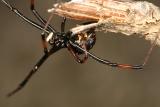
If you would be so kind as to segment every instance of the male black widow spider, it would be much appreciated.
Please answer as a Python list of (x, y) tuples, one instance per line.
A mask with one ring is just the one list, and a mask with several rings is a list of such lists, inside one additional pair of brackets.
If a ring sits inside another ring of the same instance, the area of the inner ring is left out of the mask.
[[(41, 35), (42, 39), (42, 42), (44, 50), (44, 54), (35, 65), (33, 68), (25, 78), (18, 86), (18, 87), (7, 95), (9, 97), (13, 95), (22, 89), (30, 79), (38, 70), (41, 65), (45, 62), (48, 57), (58, 51), (63, 48), (67, 48), (74, 57), (76, 61), (80, 63), (84, 63), (87, 59), (89, 57), (90, 57), (99, 62), (103, 64), (108, 65), (114, 67), (129, 69), (143, 69), (141, 68), (145, 65), (144, 64), (140, 65), (120, 64), (111, 62), (107, 60), (103, 59), (100, 58), (89, 52), (88, 51), (92, 48), (96, 41), (95, 28), (90, 29), (86, 31), (79, 33), (74, 33), (70, 30), (66, 32), (65, 31), (65, 26), (66, 18), (64, 18), (61, 24), (61, 32), (56, 31), (49, 23), (50, 22), (45, 20), (44, 20), (36, 10), (34, 7), (34, 0), (30, 0), (30, 8), (33, 14), (41, 24), (39, 24), (33, 21), (22, 14), (19, 10), (15, 8), (9, 3), (4, 0), (1, 0), (2, 3), (6, 6), (19, 17), (31, 25), (42, 31)], [(51, 46), (49, 48), (48, 50), (47, 43)], [(52, 18), (50, 16), (50, 18), (49, 20)], [(89, 22), (85, 23), (86, 24)]]

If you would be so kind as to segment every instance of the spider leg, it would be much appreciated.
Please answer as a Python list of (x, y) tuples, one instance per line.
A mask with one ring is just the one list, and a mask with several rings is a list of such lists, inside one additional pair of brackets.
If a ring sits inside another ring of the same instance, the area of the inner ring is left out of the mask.
[[(58, 32), (49, 24), (49, 23), (52, 17), (52, 14), (50, 17), (48, 21), (44, 20), (40, 14), (39, 14), (35, 8), (35, 0), (30, 0), (30, 8), (33, 14), (37, 19), (38, 20), (44, 25), (44, 30), (46, 29), (54, 33)], [(44, 50), (45, 51), (43, 52), (47, 54), (48, 51), (47, 46), (47, 42), (50, 40), (46, 41), (45, 35), (45, 32), (43, 31), (41, 34), (42, 45)], [(50, 33), (52, 37), (53, 34)]]
[[(76, 48), (77, 48), (86, 53), (92, 58), (97, 61), (106, 65), (108, 65), (114, 67), (122, 68), (127, 69), (142, 69), (144, 65), (145, 64), (139, 65), (124, 64), (122, 64), (114, 63), (110, 61), (100, 58), (89, 52), (76, 44), (70, 40), (69, 42), (70, 44), (71, 45)], [(83, 25), (76, 27), (75, 27), (70, 30), (71, 34), (70, 37), (71, 37), (79, 33), (80, 32), (84, 32), (89, 29), (93, 28), (97, 28), (96, 27), (101, 25), (102, 24), (104, 23), (102, 22), (100, 23), (92, 23), (87, 25)], [(110, 24), (111, 23), (108, 23), (108, 27)], [(146, 58), (147, 60), (149, 59), (147, 58)]]
[[(30, 8), (32, 12), (37, 19), (38, 20), (44, 25), (46, 25), (47, 21), (43, 19), (41, 15), (39, 14), (35, 8), (35, 0), (30, 0)], [(49, 23), (47, 27), (48, 30), (53, 32), (57, 32)]]
[(24, 87), (35, 73), (36, 73), (41, 66), (47, 59), (50, 55), (56, 52), (62, 48), (63, 47), (58, 46), (60, 47), (53, 47), (47, 52), (49, 53), (45, 53), (35, 65), (33, 68), (25, 78), (18, 86), (16, 89), (11, 92), (7, 94), (7, 98), (8, 97), (12, 96), (19, 91), (24, 88)]
[(23, 15), (20, 11), (15, 8), (10, 4), (5, 1), (6, 0), (1, 0), (2, 3), (6, 6), (19, 17), (26, 22), (35, 27), (39, 29), (39, 30), (43, 30), (45, 33), (49, 34), (50, 32), (48, 30), (44, 29), (44, 27), (35, 22)]
[(67, 48), (69, 51), (73, 56), (75, 60), (79, 63), (83, 63), (88, 59), (88, 55), (84, 50), (84, 55), (83, 53), (84, 57), (82, 58), (81, 59), (71, 46), (70, 44), (67, 44)]
[(42, 31), (41, 36), (42, 44), (44, 53), (47, 54), (48, 54), (48, 49), (47, 42), (45, 37), (45, 33), (43, 32)]
[(77, 48), (86, 53), (92, 58), (97, 61), (101, 63), (112, 67), (116, 67), (126, 69), (142, 69), (143, 67), (143, 65), (137, 65), (123, 64), (114, 63), (112, 62), (98, 57), (84, 49), (71, 41), (69, 41), (70, 45), (71, 45), (76, 48)]
[(56, 34), (60, 32), (54, 32), (54, 31), (49, 33), (46, 39), (45, 34), (45, 30), (48, 29), (49, 24), (53, 16), (53, 13), (52, 13), (49, 18), (47, 22), (46, 22), (41, 34), (42, 40), (41, 38), (43, 47), (44, 50), (44, 53), (48, 53), (47, 44), (47, 42), (49, 42), (51, 38), (52, 40), (53, 34), (58, 35)]
[(42, 43), (44, 50), (45, 53), (49, 52), (48, 51), (47, 47), (47, 43), (45, 39), (45, 33), (50, 34), (51, 32), (46, 29), (43, 28), (45, 27), (43, 27), (30, 19), (26, 17), (20, 12), (15, 8), (8, 3), (4, 0), (1, 0), (2, 2), (3, 3), (12, 11), (21, 18), (28, 23), (37, 28), (44, 31), (42, 33), (41, 35), (42, 39)]
[(63, 17), (63, 20), (61, 24), (61, 32), (65, 32), (65, 29), (66, 17)]
[(159, 37), (159, 35), (157, 35), (155, 39), (152, 43), (151, 46), (148, 51), (143, 63), (143, 66), (147, 64), (145, 63), (147, 63), (152, 52), (154, 47), (155, 47), (157, 41)]

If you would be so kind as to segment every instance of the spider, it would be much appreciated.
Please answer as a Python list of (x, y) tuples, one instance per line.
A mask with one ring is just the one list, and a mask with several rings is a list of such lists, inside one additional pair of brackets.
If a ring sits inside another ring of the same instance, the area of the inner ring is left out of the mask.
[[(11, 92), (6, 95), (9, 97), (13, 95), (22, 89), (28, 82), (31, 78), (38, 70), (42, 64), (46, 61), (49, 56), (55, 53), (61, 49), (66, 48), (67, 48), (74, 58), (78, 63), (83, 63), (90, 57), (100, 63), (113, 67), (115, 67), (127, 69), (143, 69), (141, 68), (145, 65), (138, 65), (122, 64), (114, 63), (108, 60), (103, 59), (89, 52), (89, 51), (94, 45), (96, 41), (95, 27), (86, 31), (74, 34), (70, 30), (66, 32), (65, 31), (65, 26), (66, 18), (64, 17), (62, 22), (61, 23), (61, 30), (60, 32), (50, 25), (49, 22), (42, 18), (35, 8), (35, 5), (34, 0), (30, 0), (30, 8), (33, 14), (37, 19), (40, 23), (41, 24), (39, 24), (25, 16), (17, 9), (14, 7), (8, 2), (5, 1), (7, 0), (1, 0), (1, 2), (11, 10), (15, 14), (26, 22), (33, 26), (42, 31), (41, 36), (42, 43), (44, 52), (44, 54), (34, 66), (29, 73), (24, 79), (18, 86), (18, 87)], [(92, 22), (86, 22), (85, 24), (94, 23)], [(49, 46), (49, 47), (47, 46), (48, 44)], [(50, 18), (49, 21), (51, 18), (50, 16)]]

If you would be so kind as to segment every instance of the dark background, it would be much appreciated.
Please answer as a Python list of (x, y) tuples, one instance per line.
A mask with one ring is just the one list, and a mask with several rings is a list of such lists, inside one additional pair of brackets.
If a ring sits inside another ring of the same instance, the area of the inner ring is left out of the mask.
[[(43, 53), (40, 37), (41, 32), (20, 19), (1, 3), (0, 4), (0, 107), (160, 107), (160, 57), (159, 59), (160, 49), (157, 45), (153, 51), (148, 63), (143, 70), (128, 70), (109, 67), (90, 59), (84, 64), (77, 64), (66, 48), (51, 56), (41, 68), (37, 74), (30, 80), (26, 87), (14, 96), (10, 98), (6, 98), (5, 95), (16, 87), (24, 78)], [(97, 33), (97, 43), (91, 51), (101, 57), (116, 62), (136, 64), (141, 64), (150, 46), (150, 42), (144, 40), (135, 35), (129, 36), (128, 37), (121, 34), (107, 33)], [(52, 7), (54, 0), (36, 0), (36, 7), (37, 9), (43, 17), (48, 18), (49, 16), (47, 9)], [(27, 16), (35, 20), (29, 9), (29, 0), (11, 0), (9, 1)], [(61, 18), (56, 15), (52, 20), (51, 24), (57, 29), (59, 30), (60, 26)], [(80, 21), (67, 20), (67, 29), (76, 26)], [(160, 6), (160, 0), (150, 0), (150, 2)]]

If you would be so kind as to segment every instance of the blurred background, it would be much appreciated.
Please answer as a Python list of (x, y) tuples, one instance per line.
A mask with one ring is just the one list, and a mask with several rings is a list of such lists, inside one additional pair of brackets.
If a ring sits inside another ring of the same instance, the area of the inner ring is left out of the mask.
[[(143, 70), (130, 70), (114, 68), (101, 64), (89, 58), (85, 64), (80, 64), (75, 61), (67, 49), (63, 49), (50, 57), (28, 83), (25, 88), (10, 98), (6, 98), (6, 94), (11, 91), (21, 82), (41, 56), (43, 53), (40, 36), (41, 31), (38, 30), (20, 19), (1, 3), (0, 4), (0, 51), (0, 107), (160, 107), (160, 57), (159, 59), (160, 51), (160, 47), (156, 46), (153, 51), (147, 64)], [(110, 60), (114, 62), (134, 64), (141, 64), (143, 61), (147, 52), (150, 47), (150, 42), (144, 40), (135, 35), (129, 37), (120, 34), (97, 32), (97, 42), (91, 52), (103, 58)], [(47, 11), (48, 8), (52, 8), (52, 5), (57, 1), (51, 0), (36, 0), (36, 8), (42, 16), (46, 19), (50, 16)], [(29, 5), (29, 0), (10, 0), (10, 2), (22, 12), (26, 16), (34, 20), (35, 19), (30, 10)], [(54, 16), (51, 23), (57, 30), (59, 30), (62, 17)], [(67, 20), (66, 29), (72, 28), (81, 21)], [(151, 2), (160, 6), (160, 0), (148, 0)]]

